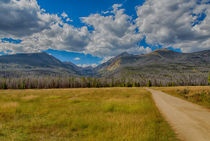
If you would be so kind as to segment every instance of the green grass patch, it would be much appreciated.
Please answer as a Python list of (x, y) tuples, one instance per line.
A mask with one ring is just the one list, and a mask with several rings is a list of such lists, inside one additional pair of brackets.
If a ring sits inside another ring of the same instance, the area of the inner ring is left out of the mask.
[(43, 140), (48, 141), (111, 141), (161, 141), (177, 141), (176, 136), (167, 123), (162, 117), (152, 101), (150, 93), (142, 88), (102, 88), (98, 89), (65, 89), (43, 90), (10, 90), (0, 91), (0, 140), (31, 141)]

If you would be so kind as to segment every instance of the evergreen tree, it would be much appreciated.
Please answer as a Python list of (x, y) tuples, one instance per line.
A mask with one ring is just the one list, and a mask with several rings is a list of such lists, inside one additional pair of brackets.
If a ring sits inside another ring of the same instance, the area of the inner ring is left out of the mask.
[(208, 85), (210, 85), (210, 73), (209, 71), (208, 78)]
[(151, 80), (150, 79), (147, 83), (147, 87), (151, 87), (152, 85)]
[(114, 82), (115, 84), (114, 79), (115, 78), (112, 78), (111, 87), (114, 87), (115, 86)]
[(96, 87), (97, 85), (97, 81), (95, 77), (93, 80), (93, 87)]
[(176, 85), (175, 82), (172, 82), (172, 86), (175, 86)]
[(86, 78), (84, 77), (81, 78), (82, 83), (82, 87), (86, 87)]
[(26, 87), (25, 80), (23, 80), (22, 83), (21, 89), (25, 89)]
[(4, 80), (2, 85), (2, 89), (7, 89), (7, 85), (6, 80)]

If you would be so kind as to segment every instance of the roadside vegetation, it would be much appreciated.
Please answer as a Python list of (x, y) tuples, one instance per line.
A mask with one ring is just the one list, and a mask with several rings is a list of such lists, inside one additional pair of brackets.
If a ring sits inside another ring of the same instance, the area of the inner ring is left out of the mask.
[(164, 87), (154, 88), (160, 90), (168, 94), (170, 94), (174, 96), (176, 96), (189, 101), (206, 107), (209, 108), (210, 108), (210, 86), (184, 86), (180, 87)]
[(78, 141), (84, 140), (85, 141), (123, 141), (121, 140), (130, 141), (175, 141), (177, 140), (174, 133), (160, 114), (151, 98), (151, 94), (142, 88), (103, 88), (99, 89), (93, 88), (90, 89), (86, 88), (84, 89), (69, 89), (19, 90), (0, 90), (0, 140), (31, 141), (43, 140), (48, 141), (63, 141), (67, 140)]

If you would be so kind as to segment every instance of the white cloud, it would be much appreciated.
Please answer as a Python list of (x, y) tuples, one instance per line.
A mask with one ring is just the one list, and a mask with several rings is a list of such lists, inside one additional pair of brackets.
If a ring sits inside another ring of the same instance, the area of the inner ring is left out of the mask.
[(111, 7), (113, 8), (113, 12), (117, 13), (116, 12), (120, 9), (118, 8), (122, 7), (122, 4), (115, 4)]
[(103, 14), (107, 14), (111, 12), (109, 11), (102, 11)]
[(136, 55), (140, 53), (142, 54), (146, 54), (152, 52), (152, 49), (150, 47), (146, 47), (140, 46), (141, 47), (131, 48), (129, 51), (129, 52)]
[(100, 62), (101, 64), (106, 62), (112, 58), (116, 56), (107, 56), (109, 57), (104, 57), (102, 61)]
[[(19, 39), (23, 41), (19, 44), (14, 44), (7, 42), (0, 42), (0, 52), (5, 50), (9, 50), (13, 53), (28, 52), (38, 52), (49, 49), (65, 50), (69, 51), (82, 52), (87, 45), (89, 41), (89, 32), (86, 26), (80, 28), (76, 28), (69, 24), (63, 22), (61, 18), (56, 15), (46, 13), (45, 10), (41, 9), (35, 0), (19, 0), (21, 1), (13, 0), (6, 0), (4, 1), (0, 1), (0, 20), (3, 22), (0, 22), (0, 39), (5, 37)], [(67, 16), (65, 13), (61, 14), (65, 17)]]
[(3, 50), (11, 50), (13, 54), (14, 53), (27, 52), (38, 52), (49, 49), (63, 50), (70, 51), (78, 52), (82, 52), (89, 42), (89, 32), (85, 26), (80, 28), (75, 28), (72, 26), (68, 24), (64, 23), (63, 22), (61, 27), (58, 23), (57, 23), (50, 26), (50, 29), (46, 29), (41, 32), (37, 33), (32, 34), (34, 35), (23, 37), (21, 38), (22, 42), (19, 44), (14, 44), (6, 42), (5, 43), (1, 42), (0, 43), (0, 52)]
[(81, 58), (78, 57), (74, 58), (74, 60), (79, 61), (80, 59)]
[(44, 29), (48, 29), (50, 25), (54, 22), (59, 22), (59, 18), (57, 15), (45, 13), (45, 11), (39, 7), (36, 0), (2, 0), (4, 1), (0, 1), (0, 35), (3, 36), (9, 36), (13, 35), (14, 36), (21, 37), (31, 35), (34, 33), (38, 33), (44, 30)]
[(66, 22), (73, 22), (73, 20), (69, 18), (68, 14), (64, 12), (60, 15), (65, 19)]
[[(210, 49), (210, 5), (206, 3), (206, 0), (201, 0), (199, 5), (197, 0), (177, 0), (173, 1), (169, 0), (147, 0), (142, 6), (138, 7), (137, 13), (138, 17), (136, 21), (140, 32), (146, 36), (146, 41), (150, 44), (155, 45), (159, 44), (165, 47), (171, 46), (175, 48), (180, 48), (183, 52), (188, 52), (206, 49)], [(197, 20), (202, 14), (206, 14), (206, 18), (202, 21)]]
[(68, 17), (67, 13), (64, 12), (60, 15), (64, 18), (67, 18)]
[[(87, 25), (80, 28), (73, 27), (69, 22), (72, 22), (71, 18), (64, 12), (60, 16), (48, 13), (38, 5), (36, 0), (0, 0), (0, 38), (11, 38), (23, 40), (20, 44), (14, 44), (7, 42), (0, 42), (0, 52), (10, 50), (9, 53), (26, 52), (38, 52), (49, 49), (63, 50), (88, 53), (97, 56), (102, 57), (106, 60), (121, 53), (126, 51), (133, 54), (139, 54), (151, 52), (151, 48), (139, 46), (138, 44), (146, 35), (146, 42), (152, 45), (161, 45), (165, 47), (171, 46), (175, 48), (179, 48), (184, 52), (188, 52), (207, 49), (210, 49), (210, 5), (206, 4), (207, 0), (201, 0), (199, 5), (197, 0), (179, 0), (175, 1), (167, 0), (148, 0), (141, 6), (137, 8), (138, 19), (134, 19), (126, 14), (125, 13), (122, 4), (114, 4), (111, 10), (97, 14), (92, 14), (87, 17), (82, 17), (81, 20)], [(202, 14), (207, 15), (203, 21), (198, 21)], [(89, 31), (87, 26), (91, 27), (94, 29)]]
[(124, 13), (124, 9), (117, 9), (122, 6), (117, 4), (113, 6), (113, 10), (111, 11), (112, 15), (102, 16), (104, 15), (97, 14), (93, 14), (87, 17), (85, 17), (81, 18), (83, 22), (90, 26), (94, 28), (90, 37), (90, 41), (86, 48), (85, 52), (88, 53), (92, 54), (96, 56), (105, 57), (115, 56), (125, 51), (129, 51), (133, 48), (138, 48), (137, 44), (142, 38), (141, 34), (137, 33), (135, 24), (132, 22), (132, 18)]
[(93, 68), (98, 66), (98, 64), (77, 64), (77, 66), (85, 68), (88, 67), (93, 67)]
[(69, 18), (67, 18), (66, 21), (68, 22), (72, 22), (74, 21)]

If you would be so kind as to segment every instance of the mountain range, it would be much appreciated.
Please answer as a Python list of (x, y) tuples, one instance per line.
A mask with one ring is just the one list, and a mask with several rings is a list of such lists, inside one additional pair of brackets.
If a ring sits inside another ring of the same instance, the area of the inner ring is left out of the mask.
[(210, 69), (210, 50), (203, 51), (191, 53), (181, 53), (166, 49), (159, 49), (150, 53), (141, 55), (133, 55), (126, 52), (123, 53), (94, 68), (90, 67), (84, 68), (78, 66), (70, 62), (62, 62), (51, 55), (44, 53), (38, 53), (20, 54), (8, 55), (0, 56), (0, 77), (15, 77), (32, 75), (36, 75), (40, 76), (44, 75), (59, 76), (69, 75), (70, 76), (85, 76), (96, 77), (115, 78), (124, 77), (139, 78), (143, 79), (147, 78), (168, 79), (172, 79), (176, 78), (183, 79), (189, 79), (188, 76), (194, 76), (193, 79), (198, 79), (201, 77), (206, 77)]

